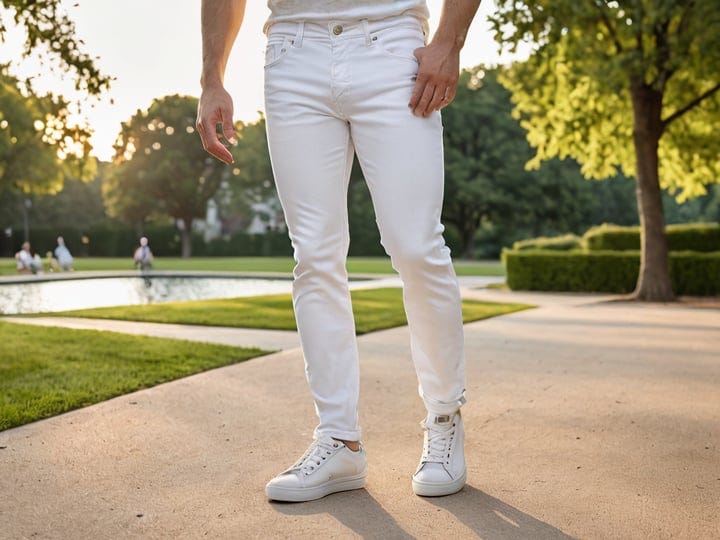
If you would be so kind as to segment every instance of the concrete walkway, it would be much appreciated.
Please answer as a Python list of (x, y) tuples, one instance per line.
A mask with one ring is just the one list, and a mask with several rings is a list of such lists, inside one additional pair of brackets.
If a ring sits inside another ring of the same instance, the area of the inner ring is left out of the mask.
[(262, 349), (274, 351), (296, 348), (300, 346), (298, 334), (294, 331), (270, 330), (260, 330), (239, 328), (157, 323), (66, 317), (2, 317), (2, 321), (33, 325), (108, 331), (139, 335), (223, 344), (238, 347), (258, 347)]
[(482, 538), (486, 539), (625, 538), (719, 538), (720, 529), (720, 311), (676, 305), (663, 306), (620, 303), (582, 295), (547, 295), (465, 290), (466, 297), (537, 303), (540, 308), (466, 325), (469, 404), (463, 409), (467, 432), (468, 484), (457, 496), (425, 500), (412, 495), (409, 480), (420, 453), (422, 408), (409, 355), (407, 327), (360, 336), (362, 390), (361, 417), (370, 464), (367, 488), (303, 504), (268, 504), (262, 488), (269, 478), (291, 463), (308, 443), (315, 420), (299, 349), (293, 349), (168, 383), (50, 419), (0, 433), (0, 538)]

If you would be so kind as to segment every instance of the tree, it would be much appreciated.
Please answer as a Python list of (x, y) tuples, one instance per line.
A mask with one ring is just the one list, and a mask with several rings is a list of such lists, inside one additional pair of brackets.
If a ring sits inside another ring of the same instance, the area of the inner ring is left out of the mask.
[(17, 26), (24, 28), (26, 32), (23, 55), (27, 57), (34, 52), (42, 53), (43, 61), (56, 61), (63, 72), (70, 72), (73, 77), (76, 89), (92, 95), (98, 95), (110, 87), (111, 78), (101, 73), (95, 65), (94, 59), (83, 50), (83, 42), (75, 36), (75, 25), (62, 8), (62, 0), (42, 0), (38, 1), (16, 0), (0, 0), (0, 7), (7, 11), (0, 10), (0, 41), (5, 42), (7, 28), (6, 19), (11, 18)]
[(455, 100), (443, 112), (446, 164), (446, 181), (443, 220), (450, 227), (449, 238), (455, 230), (462, 246), (461, 254), (466, 258), (473, 258), (478, 251), (484, 256), (496, 257), (501, 248), (517, 240), (534, 236), (551, 236), (569, 232), (582, 233), (591, 225), (604, 221), (627, 223), (636, 213), (632, 203), (624, 200), (628, 185), (621, 177), (611, 181), (590, 183), (583, 180), (578, 163), (571, 159), (552, 159), (545, 162), (536, 170), (526, 170), (524, 165), (532, 156), (532, 150), (526, 139), (526, 132), (512, 116), (511, 93), (499, 83), (497, 70), (477, 67), (462, 72)]
[(98, 173), (93, 180), (88, 181), (68, 176), (64, 181), (62, 191), (49, 195), (34, 196), (32, 208), (35, 226), (61, 231), (70, 228), (81, 231), (86, 230), (95, 225), (108, 222), (108, 218), (104, 210), (101, 191), (101, 179)]
[(182, 257), (191, 256), (191, 233), (194, 220), (205, 215), (208, 200), (213, 197), (223, 179), (228, 176), (229, 170), (205, 153), (198, 139), (194, 126), (197, 107), (197, 98), (174, 95), (154, 100), (148, 111), (139, 111), (129, 121), (124, 123), (115, 145), (115, 164), (117, 169), (111, 176), (111, 181), (103, 193), (110, 214), (123, 217), (129, 221), (154, 215), (168, 215), (181, 223)]
[(33, 192), (46, 192), (56, 190), (62, 182), (61, 168), (51, 122), (57, 112), (56, 104), (49, 97), (41, 98), (23, 95), (20, 90), (16, 79), (0, 68), (0, 193), (7, 191), (26, 194)]
[(136, 227), (138, 233), (144, 234), (144, 226), (151, 217), (158, 217), (164, 215), (157, 203), (148, 193), (145, 181), (145, 173), (143, 160), (138, 159), (114, 164), (107, 164), (100, 169), (102, 180), (102, 197), (107, 214), (112, 218), (116, 218), (125, 223)]
[(635, 296), (641, 300), (668, 301), (673, 297), (669, 273), (668, 249), (665, 237), (661, 187), (669, 188), (680, 200), (705, 193), (707, 185), (720, 180), (720, 141), (713, 126), (720, 124), (720, 31), (720, 0), (497, 0), (497, 10), (492, 19), (498, 41), (513, 48), (524, 39), (534, 43), (528, 61), (515, 63), (502, 80), (512, 91), (517, 113), (537, 153), (530, 166), (550, 158), (571, 156), (581, 163), (584, 176), (600, 178), (615, 174), (619, 168), (628, 176), (637, 177), (636, 195), (641, 228), (641, 265)]
[[(94, 162), (87, 158), (91, 149), (89, 139), (92, 132), (85, 126), (71, 122), (70, 102), (57, 93), (39, 94), (33, 89), (33, 77), (21, 80), (12, 75), (12, 65), (0, 65), (0, 101), (4, 101), (0, 109), (0, 132), (10, 129), (16, 132), (8, 138), (18, 140), (11, 149), (13, 165), (9, 164), (7, 154), (0, 161), (0, 168), (16, 167), (15, 173), (9, 173), (0, 184), (0, 193), (5, 189), (14, 189), (24, 193), (46, 193), (60, 190), (66, 173), (75, 178), (90, 179), (94, 176)], [(6, 42), (9, 21), (26, 32), (22, 51), (23, 59), (33, 56), (54, 74), (69, 75), (80, 95), (77, 99), (79, 105), (87, 95), (98, 95), (110, 87), (111, 78), (99, 71), (93, 58), (83, 50), (84, 43), (75, 36), (75, 25), (65, 12), (61, 0), (28, 1), (24, 0), (0, 0), (0, 42)], [(27, 124), (18, 122), (18, 115), (32, 119), (30, 130)], [(8, 149), (0, 141), (0, 153)], [(14, 125), (7, 127), (13, 115)]]

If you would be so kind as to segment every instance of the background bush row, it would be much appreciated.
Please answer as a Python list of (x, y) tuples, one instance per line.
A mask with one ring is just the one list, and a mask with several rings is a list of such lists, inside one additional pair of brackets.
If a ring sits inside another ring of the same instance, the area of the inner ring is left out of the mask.
[[(513, 244), (513, 249), (520, 250), (536, 249), (547, 250), (569, 250), (586, 249), (590, 251), (634, 251), (640, 249), (640, 228), (636, 226), (620, 226), (608, 224), (604, 224), (589, 229), (582, 237), (570, 234), (556, 237), (542, 237), (519, 241)], [(709, 252), (720, 251), (720, 224), (714, 223), (689, 223), (689, 224), (667, 225), (666, 231), (670, 251), (686, 251)]]
[[(512, 290), (629, 293), (635, 289), (640, 265), (640, 251), (567, 251), (529, 250), (505, 250), (502, 256), (506, 271), (507, 284)], [(675, 251), (670, 254), (671, 275), (674, 292), (679, 295), (720, 295), (720, 252), (704, 253), (685, 251), (681, 252)]]
[[(31, 232), (31, 243), (33, 250), (42, 256), (55, 248), (58, 234), (62, 236), (74, 256), (116, 257), (125, 257), (132, 258), (135, 248), (139, 245), (139, 239), (143, 234), (148, 237), (150, 246), (155, 256), (168, 257), (180, 257), (181, 249), (180, 233), (174, 226), (150, 225), (145, 228), (142, 234), (129, 227), (93, 227), (83, 231), (68, 228), (63, 230), (34, 228)], [(260, 234), (237, 233), (227, 238), (218, 238), (205, 243), (201, 234), (193, 234), (192, 241), (193, 256), (284, 256), (293, 254), (287, 233), (283, 231)], [(20, 247), (23, 239), (18, 236), (11, 239), (4, 239), (7, 244), (3, 250), (5, 256), (12, 256)]]
[[(82, 230), (74, 227), (44, 228), (32, 227), (30, 237), (33, 250), (44, 257), (47, 252), (55, 250), (57, 236), (63, 236), (73, 256), (120, 257), (131, 257), (143, 234), (148, 237), (151, 248), (155, 256), (168, 257), (178, 257), (181, 253), (180, 232), (172, 225), (146, 225), (142, 234), (134, 227), (119, 225), (92, 226)], [(264, 234), (250, 234), (242, 232), (206, 242), (201, 234), (192, 234), (192, 256), (290, 256), (293, 252), (287, 231), (270, 231)], [(385, 252), (380, 242), (380, 237), (377, 227), (355, 227), (351, 224), (349, 256), (384, 256)], [(19, 250), (23, 241), (22, 227), (16, 227), (13, 237), (0, 236), (0, 257), (11, 257)], [(455, 258), (462, 254), (462, 244), (458, 235), (451, 227), (445, 231), (445, 239)]]

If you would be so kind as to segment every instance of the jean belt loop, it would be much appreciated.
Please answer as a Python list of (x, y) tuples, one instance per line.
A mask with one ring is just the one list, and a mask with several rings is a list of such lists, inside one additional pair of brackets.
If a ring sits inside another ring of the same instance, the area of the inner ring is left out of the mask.
[(302, 47), (302, 44), (304, 32), (304, 21), (300, 21), (298, 24), (297, 32), (294, 41), (294, 46), (298, 48)]
[(369, 28), (369, 24), (367, 19), (362, 19), (361, 21), (366, 41), (366, 45), (369, 46), (371, 45), (371, 37)]

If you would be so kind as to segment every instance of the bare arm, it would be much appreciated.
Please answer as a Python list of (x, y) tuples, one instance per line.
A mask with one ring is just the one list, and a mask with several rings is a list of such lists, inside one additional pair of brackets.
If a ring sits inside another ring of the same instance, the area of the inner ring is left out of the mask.
[(480, 4), (481, 0), (444, 0), (439, 26), (432, 40), (427, 46), (416, 49), (414, 53), (419, 62), (418, 75), (409, 106), (417, 116), (427, 116), (432, 112), (446, 106), (454, 99), (459, 77), (459, 54), (464, 43), (467, 32)]
[(202, 0), (201, 15), (202, 47), (202, 64), (201, 85), (202, 91), (198, 108), (197, 127), (205, 150), (218, 159), (229, 164), (233, 162), (232, 155), (218, 137), (216, 125), (221, 124), (224, 139), (231, 143), (236, 142), (233, 123), (233, 105), (231, 97), (224, 88), (224, 76), (227, 63), (233, 44), (241, 26), (245, 10), (246, 0)]

